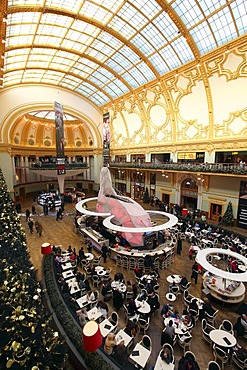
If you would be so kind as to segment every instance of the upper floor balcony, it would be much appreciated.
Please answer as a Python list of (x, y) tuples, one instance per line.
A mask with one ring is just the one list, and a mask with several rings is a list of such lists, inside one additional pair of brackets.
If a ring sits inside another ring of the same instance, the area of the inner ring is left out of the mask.
[(194, 163), (184, 162), (180, 163), (168, 162), (164, 163), (158, 162), (145, 162), (141, 163), (133, 162), (119, 162), (121, 163), (114, 162), (110, 162), (110, 168), (140, 169), (152, 171), (150, 170), (168, 171), (172, 172), (173, 171), (189, 172), (213, 174), (220, 174), (240, 176), (247, 176), (247, 165), (244, 163)]

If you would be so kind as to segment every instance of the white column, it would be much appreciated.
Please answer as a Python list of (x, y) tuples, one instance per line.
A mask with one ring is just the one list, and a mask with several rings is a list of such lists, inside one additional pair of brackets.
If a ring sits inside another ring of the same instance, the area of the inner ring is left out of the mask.
[(204, 161), (208, 163), (215, 163), (215, 152), (210, 152), (212, 153), (205, 152), (205, 159)]
[(145, 158), (145, 162), (151, 162), (151, 153), (146, 153)]
[(64, 189), (65, 177), (64, 175), (58, 175), (57, 178), (59, 187), (59, 191), (61, 195), (62, 194), (64, 193)]

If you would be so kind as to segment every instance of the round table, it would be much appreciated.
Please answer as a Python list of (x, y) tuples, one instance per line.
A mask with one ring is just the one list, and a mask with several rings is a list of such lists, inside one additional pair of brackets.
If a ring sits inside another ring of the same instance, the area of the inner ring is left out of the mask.
[(104, 267), (102, 266), (96, 266), (95, 269), (96, 273), (97, 272), (101, 270), (104, 270)]
[(188, 331), (187, 327), (184, 324), (182, 320), (179, 320), (175, 318), (170, 317), (166, 317), (164, 320), (164, 324), (166, 327), (171, 319), (173, 321), (173, 325), (175, 329), (175, 334), (179, 334), (181, 335), (187, 333)]
[(210, 331), (209, 335), (211, 340), (216, 344), (222, 347), (233, 347), (237, 344), (237, 340), (236, 339), (233, 335), (226, 331), (218, 329)]
[(111, 284), (111, 288), (113, 289), (117, 289), (118, 290), (122, 293), (126, 293), (125, 292), (127, 288), (125, 284), (121, 282), (117, 281), (113, 281)]
[(91, 253), (84, 253), (85, 256), (87, 261), (90, 261), (94, 259), (94, 255)]
[(167, 292), (169, 293), (166, 294), (166, 299), (170, 301), (175, 301), (176, 299), (176, 295), (172, 293)]
[(178, 284), (179, 283), (181, 282), (181, 278), (183, 278), (179, 275), (169, 275), (167, 278), (167, 282), (172, 283), (174, 282)]
[(101, 269), (97, 271), (97, 275), (99, 276), (103, 276), (106, 275), (107, 271), (105, 269)]
[(151, 310), (151, 308), (148, 302), (144, 301), (138, 301), (136, 298), (135, 302), (137, 309), (138, 312), (142, 314), (148, 314)]
[(243, 265), (238, 265), (238, 269), (243, 272), (247, 271), (247, 266)]

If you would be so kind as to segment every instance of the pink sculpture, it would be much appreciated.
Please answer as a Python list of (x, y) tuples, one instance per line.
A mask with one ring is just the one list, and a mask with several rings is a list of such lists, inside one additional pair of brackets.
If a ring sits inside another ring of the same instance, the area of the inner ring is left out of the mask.
[[(112, 221), (112, 223), (125, 227), (134, 227), (138, 228), (143, 227), (148, 227), (152, 226), (150, 217), (148, 213), (136, 202), (130, 198), (118, 195), (113, 188), (112, 185), (111, 175), (109, 169), (106, 167), (102, 167), (100, 174), (100, 190), (99, 190), (97, 206), (96, 205), (97, 212), (105, 213), (109, 213), (115, 216)], [(132, 246), (143, 246), (143, 233), (139, 233), (123, 232), (122, 235), (129, 243)]]

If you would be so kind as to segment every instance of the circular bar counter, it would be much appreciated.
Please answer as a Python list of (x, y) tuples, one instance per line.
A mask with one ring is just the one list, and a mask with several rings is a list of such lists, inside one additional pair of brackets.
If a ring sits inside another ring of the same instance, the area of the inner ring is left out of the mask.
[(209, 275), (207, 271), (203, 276), (203, 284), (204, 288), (207, 288), (210, 292), (211, 296), (223, 302), (232, 303), (237, 303), (242, 302), (245, 298), (245, 287), (243, 283), (239, 283), (232, 281), (226, 280), (223, 278), (217, 276), (211, 275)]

